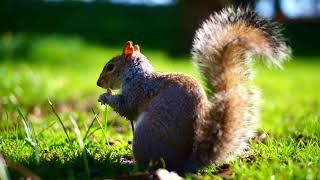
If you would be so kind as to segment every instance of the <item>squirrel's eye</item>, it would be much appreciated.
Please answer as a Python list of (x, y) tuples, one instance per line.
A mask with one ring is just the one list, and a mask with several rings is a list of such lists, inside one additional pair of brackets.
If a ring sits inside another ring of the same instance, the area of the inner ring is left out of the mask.
[(108, 64), (106, 67), (107, 72), (108, 71), (112, 71), (114, 68), (114, 64)]

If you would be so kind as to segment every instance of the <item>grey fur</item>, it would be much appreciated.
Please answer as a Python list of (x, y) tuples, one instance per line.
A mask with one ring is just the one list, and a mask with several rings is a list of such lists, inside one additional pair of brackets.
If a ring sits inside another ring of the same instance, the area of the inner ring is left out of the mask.
[[(122, 116), (132, 120), (138, 119), (133, 138), (133, 154), (139, 164), (146, 165), (151, 161), (157, 161), (164, 160), (167, 169), (179, 171), (192, 171), (200, 166), (227, 159), (243, 151), (252, 132), (252, 127), (257, 115), (257, 103), (260, 95), (255, 88), (249, 83), (252, 75), (251, 62), (251, 55), (260, 55), (266, 58), (270, 62), (280, 66), (282, 61), (286, 59), (290, 52), (276, 26), (268, 20), (261, 19), (254, 13), (248, 9), (240, 9), (228, 8), (211, 16), (196, 33), (192, 51), (195, 63), (201, 71), (209, 89), (208, 97), (201, 86), (193, 77), (180, 73), (165, 73), (155, 72), (147, 59), (139, 52), (134, 52), (128, 61), (126, 56), (121, 55), (115, 58), (113, 62), (130, 62), (115, 76), (110, 77), (110, 79), (118, 79), (121, 83), (120, 93), (115, 95), (106, 93), (99, 96), (99, 101), (109, 105)], [(117, 84), (103, 81), (106, 77), (102, 74), (98, 82), (102, 85)]]

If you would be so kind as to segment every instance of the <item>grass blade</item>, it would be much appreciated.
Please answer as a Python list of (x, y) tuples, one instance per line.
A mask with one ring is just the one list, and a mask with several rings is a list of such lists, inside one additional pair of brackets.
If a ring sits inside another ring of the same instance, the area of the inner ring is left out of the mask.
[(88, 164), (87, 153), (81, 136), (81, 133), (78, 126), (76, 122), (72, 116), (70, 116), (70, 119), (74, 127), (74, 131), (77, 137), (78, 142), (81, 150), (82, 151), (83, 159), (85, 167), (85, 172), (88, 180), (89, 179), (90, 179), (89, 165)]
[(98, 127), (91, 132), (88, 136), (93, 135), (96, 131), (101, 130), (100, 126)]
[(103, 126), (99, 118), (99, 115), (98, 117), (94, 110), (95, 109), (91, 108), (92, 112), (93, 112), (94, 116), (96, 119), (101, 129), (106, 140), (107, 147), (108, 146), (110, 146), (107, 134), (106, 133), (104, 130)]
[(91, 128), (92, 128), (93, 125), (96, 119), (95, 115), (96, 116), (100, 115), (99, 114), (98, 112), (98, 114), (94, 114), (94, 117), (90, 124), (87, 131), (86, 132), (84, 138), (83, 139), (84, 143), (87, 138)]
[(130, 120), (132, 132), (133, 136), (134, 134), (134, 125), (133, 120)]
[(32, 141), (31, 131), (26, 119), (23, 114), (19, 108), (17, 108), (18, 113), (22, 120), (24, 127), (27, 137), (28, 141), (29, 141), (33, 142)]
[(67, 138), (67, 140), (71, 145), (71, 141), (67, 132), (67, 130), (62, 121), (60, 117), (56, 111), (52, 103), (48, 97), (49, 106), (50, 105), (53, 112), (56, 116), (59, 122), (63, 128), (64, 131)]
[(8, 180), (10, 179), (9, 176), (5, 161), (4, 160), (1, 154), (0, 155), (0, 179), (4, 180)]
[(6, 120), (6, 130), (10, 129), (9, 128), (9, 115), (6, 109), (5, 108)]
[(27, 121), (27, 120), (19, 108), (17, 108), (18, 113), (20, 116), (24, 125), (25, 131), (27, 135), (27, 138), (25, 140), (32, 145), (35, 151), (35, 156), (37, 164), (39, 164), (40, 157), (38, 149), (38, 145), (34, 129), (32, 126), (32, 124), (30, 121), (31, 127), (31, 129), (28, 122)]
[(108, 116), (109, 112), (108, 105), (105, 105), (104, 118), (105, 126), (104, 127), (104, 131), (107, 132), (108, 128), (108, 124), (107, 119), (108, 121)]

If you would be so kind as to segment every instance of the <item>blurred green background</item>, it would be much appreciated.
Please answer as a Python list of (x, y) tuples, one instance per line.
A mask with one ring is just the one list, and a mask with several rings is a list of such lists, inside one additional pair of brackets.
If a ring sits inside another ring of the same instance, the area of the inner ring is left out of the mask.
[[(130, 123), (111, 111), (105, 116), (105, 109), (96, 100), (99, 94), (106, 91), (96, 86), (96, 81), (106, 61), (121, 52), (122, 45), (129, 39), (140, 45), (141, 49), (158, 71), (172, 71), (189, 73), (201, 81), (199, 73), (192, 67), (190, 49), (194, 32), (208, 15), (227, 6), (250, 5), (261, 15), (278, 21), (283, 24), (285, 37), (294, 51), (290, 62), (284, 65), (284, 71), (266, 67), (257, 62), (254, 67), (258, 71), (254, 83), (262, 90), (261, 117), (257, 125), (257, 131), (266, 137), (251, 140), (249, 156), (242, 156), (228, 164), (227, 170), (215, 165), (199, 172), (188, 178), (209, 176), (209, 179), (217, 177), (247, 179), (320, 179), (320, 120), (320, 0), (221, 0), (217, 1), (207, 0), (83, 0), (79, 1), (63, 0), (0, 0), (0, 180), (2, 155), (8, 164), (9, 176), (15, 179), (36, 175), (44, 179), (84, 179), (85, 166), (90, 168), (90, 178), (113, 178), (134, 175), (142, 172), (137, 168), (126, 165), (123, 160), (132, 160), (131, 150), (128, 142), (132, 139)], [(77, 144), (77, 137), (69, 116), (75, 119), (83, 136), (88, 132), (88, 136), (84, 141), (88, 162), (83, 161), (83, 152)], [(28, 139), (22, 116), (17, 111), (17, 107), (21, 109), (34, 134), (34, 139)], [(48, 98), (52, 101), (65, 127), (60, 125), (48, 102)], [(103, 128), (93, 120), (92, 107), (103, 121)], [(69, 133), (72, 143), (66, 141), (64, 130)], [(113, 145), (109, 148), (106, 144), (108, 138)]]
[[(243, 5), (250, 4), (262, 14), (280, 21), (285, 24), (285, 34), (294, 50), (295, 55), (304, 55), (308, 56), (319, 55), (319, 46), (320, 37), (318, 34), (320, 30), (318, 1), (308, 0), (297, 1), (293, 0), (283, 0), (237, 1), (228, 0), (212, 1), (208, 0), (196, 1), (187, 0), (183, 1), (169, 0), (115, 0), (111, 1), (101, 0), (94, 1), (92, 0), (74, 1), (52, 0), (43, 1), (3, 0), (0, 3), (0, 32), (4, 35), (9, 32), (14, 35), (18, 33), (24, 33), (26, 40), (32, 41), (33, 38), (39, 35), (47, 36), (53, 34), (62, 34), (68, 36), (77, 36), (91, 43), (112, 46), (118, 46), (129, 39), (139, 42), (145, 47), (162, 50), (173, 55), (179, 55), (188, 53), (190, 48), (192, 38), (194, 31), (205, 18), (211, 13), (231, 4), (236, 5)], [(306, 8), (307, 6), (315, 7), (314, 9)], [(310, 12), (305, 14), (302, 12)]]

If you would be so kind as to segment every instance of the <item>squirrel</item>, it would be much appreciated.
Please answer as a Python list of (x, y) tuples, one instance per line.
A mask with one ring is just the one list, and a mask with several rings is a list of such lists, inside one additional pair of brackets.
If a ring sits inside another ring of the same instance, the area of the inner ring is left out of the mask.
[[(133, 45), (131, 41), (125, 43), (122, 53), (107, 62), (97, 82), (98, 86), (108, 89), (107, 93), (101, 94), (98, 101), (112, 107), (114, 111), (128, 119), (136, 120), (136, 126), (134, 130), (132, 147), (134, 157), (139, 165), (145, 166), (152, 162), (162, 162), (167, 169), (180, 172), (188, 172), (213, 163), (226, 161), (246, 150), (249, 139), (253, 134), (253, 126), (257, 118), (259, 101), (259, 92), (251, 83), (253, 72), (251, 67), (253, 57), (259, 56), (269, 63), (281, 68), (282, 63), (290, 58), (291, 49), (285, 41), (278, 24), (270, 20), (259, 17), (251, 8), (239, 8), (229, 7), (213, 14), (206, 20), (196, 32), (193, 41), (192, 50), (193, 60), (204, 79), (205, 90), (196, 79), (191, 76), (181, 73), (155, 72), (147, 57), (142, 54), (138, 45)], [(112, 94), (109, 89), (120, 89), (119, 94)]]

